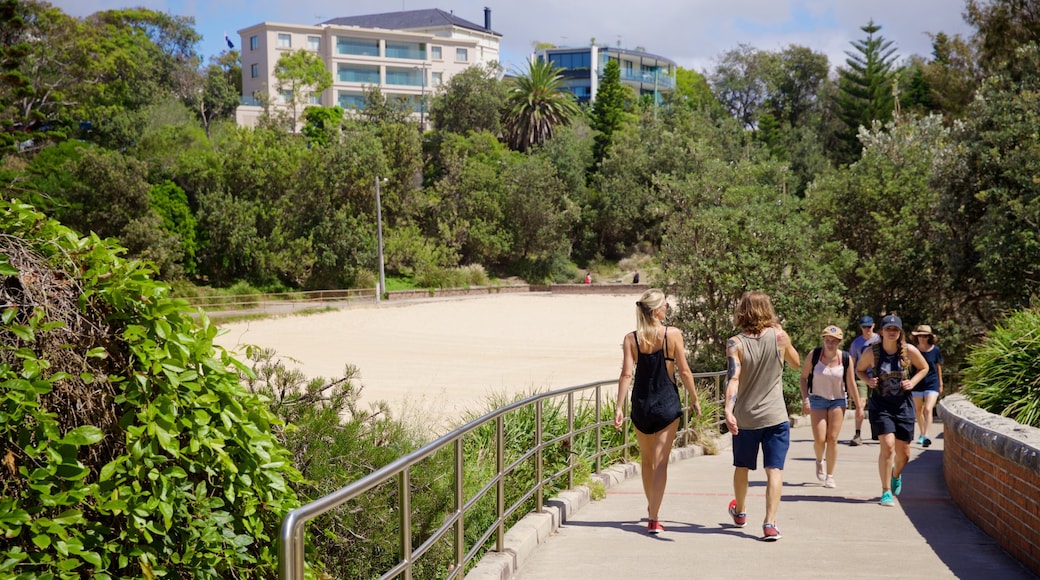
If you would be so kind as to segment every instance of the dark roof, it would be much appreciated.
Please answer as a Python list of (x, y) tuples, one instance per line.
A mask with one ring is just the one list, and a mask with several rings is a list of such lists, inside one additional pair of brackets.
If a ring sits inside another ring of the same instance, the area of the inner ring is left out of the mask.
[(476, 24), (439, 9), (415, 10), (334, 18), (321, 24), (352, 26), (367, 28), (380, 28), (398, 30), (405, 30), (438, 26), (452, 25), (460, 27), (502, 36), (500, 34)]

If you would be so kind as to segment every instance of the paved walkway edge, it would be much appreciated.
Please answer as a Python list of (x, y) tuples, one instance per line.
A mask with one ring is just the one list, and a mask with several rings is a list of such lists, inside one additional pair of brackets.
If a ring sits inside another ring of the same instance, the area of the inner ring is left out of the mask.
[[(529, 513), (505, 533), (503, 552), (488, 551), (473, 569), (465, 575), (465, 580), (510, 580), (533, 553), (537, 547), (558, 531), (559, 527), (591, 502), (591, 490), (585, 484), (551, 498), (545, 505), (543, 513)], [(625, 462), (608, 467), (602, 473), (592, 474), (591, 479), (600, 481), (608, 489), (640, 474), (640, 467), (637, 463)], [(670, 452), (669, 463), (704, 455), (704, 448), (698, 444), (674, 449)], [(729, 441), (729, 437), (720, 437), (716, 444), (721, 452), (723, 443)]]

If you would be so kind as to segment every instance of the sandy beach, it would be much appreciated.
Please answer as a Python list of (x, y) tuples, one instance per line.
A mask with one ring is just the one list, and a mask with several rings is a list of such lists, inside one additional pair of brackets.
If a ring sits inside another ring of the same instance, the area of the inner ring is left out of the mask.
[(534, 392), (617, 378), (621, 362), (620, 344), (625, 333), (634, 329), (637, 293), (617, 295), (557, 295), (546, 293), (531, 293), (360, 305), (323, 313), (218, 324), (223, 332), (215, 342), (241, 356), (243, 345), (254, 345), (274, 349), (287, 363), (311, 377), (341, 377), (346, 364), (359, 368), (363, 402), (386, 401), (399, 417), (437, 415), (448, 423), (468, 410), (484, 411), (489, 396)]

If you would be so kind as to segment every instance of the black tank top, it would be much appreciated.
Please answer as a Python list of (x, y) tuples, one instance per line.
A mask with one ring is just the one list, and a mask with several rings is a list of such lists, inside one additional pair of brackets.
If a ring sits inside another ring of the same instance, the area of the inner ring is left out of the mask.
[(667, 327), (665, 327), (664, 347), (652, 353), (646, 354), (640, 351), (637, 334), (633, 332), (637, 349), (637, 358), (632, 395), (632, 407), (631, 416), (633, 423), (639, 431), (648, 434), (657, 433), (675, 421), (683, 413), (677, 386), (669, 374), (666, 362), (675, 360), (666, 356), (667, 348)]

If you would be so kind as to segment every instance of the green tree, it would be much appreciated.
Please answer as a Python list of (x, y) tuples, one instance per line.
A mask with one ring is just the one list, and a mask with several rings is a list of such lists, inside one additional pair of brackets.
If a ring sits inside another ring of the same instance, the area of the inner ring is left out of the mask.
[(491, 66), (471, 66), (453, 77), (439, 88), (430, 105), (430, 119), (433, 125), (438, 131), (464, 134), (469, 131), (486, 131), (494, 135), (502, 135), (501, 125), (502, 111), (505, 105), (505, 86), (499, 79), (499, 68)]
[(274, 73), (277, 82), (276, 86), (281, 94), (289, 116), (290, 127), (292, 131), (296, 131), (300, 108), (308, 103), (312, 94), (319, 94), (331, 86), (333, 82), (332, 76), (321, 57), (305, 49), (301, 49), (282, 54), (276, 63)]
[(1040, 5), (1029, 0), (967, 0), (963, 16), (965, 21), (976, 29), (975, 39), (979, 48), (979, 65), (987, 72), (1007, 71), (1014, 77), (1032, 72), (1028, 68), (1030, 63), (1017, 54), (1017, 48), (1030, 43), (1040, 44)]
[(681, 67), (676, 68), (676, 89), (670, 93), (665, 93), (665, 103), (673, 102), (681, 103), (694, 108), (704, 107), (711, 108), (719, 107), (719, 103), (713, 94), (705, 76), (699, 72)]
[(871, 127), (876, 120), (883, 124), (891, 120), (895, 108), (894, 81), (896, 73), (894, 66), (896, 49), (889, 40), (877, 34), (882, 28), (872, 20), (860, 29), (867, 35), (865, 39), (852, 41), (854, 52), (847, 51), (846, 66), (838, 69), (839, 80), (836, 104), (845, 128), (841, 135), (842, 148), (834, 153), (839, 163), (850, 163), (859, 157), (861, 148), (857, 138), (860, 127)]
[(708, 78), (713, 94), (727, 112), (741, 122), (745, 127), (750, 129), (756, 126), (758, 116), (769, 95), (769, 81), (767, 73), (769, 54), (743, 43), (737, 48), (724, 53), (719, 59), (714, 70), (709, 74)]
[(977, 327), (985, 328), (1003, 311), (1028, 307), (1040, 280), (1040, 187), (1036, 178), (1037, 161), (1040, 157), (1040, 139), (1036, 131), (1040, 116), (1040, 48), (1030, 46), (1019, 51), (1020, 69), (993, 76), (984, 83), (963, 122), (955, 128), (955, 152), (942, 160), (936, 184), (942, 194), (942, 221), (951, 234), (947, 241), (951, 264), (950, 279), (956, 283), (965, 301), (963, 309), (971, 312)]
[(529, 63), (527, 73), (520, 73), (509, 81), (507, 88), (507, 105), (504, 121), (504, 126), (507, 143), (516, 150), (523, 152), (535, 145), (539, 145), (551, 139), (557, 127), (568, 124), (572, 118), (579, 114), (579, 110), (573, 97), (570, 93), (560, 90), (562, 78), (560, 70), (553, 67), (552, 63), (542, 60), (534, 60)]
[(974, 43), (965, 40), (958, 35), (950, 37), (941, 32), (931, 37), (933, 47), (932, 58), (922, 66), (924, 79), (929, 92), (927, 97), (935, 112), (940, 112), (948, 119), (958, 119), (963, 117), (974, 96), (982, 78), (982, 74), (979, 68), (977, 50)]
[[(670, 281), (669, 293), (678, 297), (676, 323), (684, 332), (694, 368), (724, 369), (725, 338), (731, 334), (733, 309), (744, 291), (759, 288), (772, 296), (777, 310), (801, 353), (818, 343), (818, 330), (822, 325), (846, 319), (845, 289), (839, 271), (849, 265), (850, 255), (828, 239), (832, 231), (818, 228), (801, 208), (801, 199), (784, 192), (789, 175), (779, 163), (752, 160), (732, 162), (715, 156), (710, 144), (699, 145), (699, 172), (666, 177), (661, 183), (670, 206), (660, 253), (663, 267)], [(798, 256), (799, 267), (792, 267), (792, 256)]]
[(631, 101), (632, 92), (620, 82), (620, 65), (616, 59), (610, 59), (606, 64), (598, 87), (590, 116), (590, 125), (597, 133), (595, 137), (594, 158), (597, 164), (601, 163), (606, 156), (616, 132), (620, 131), (626, 122), (626, 104)]

